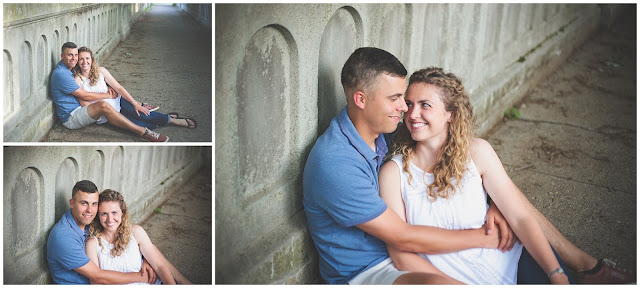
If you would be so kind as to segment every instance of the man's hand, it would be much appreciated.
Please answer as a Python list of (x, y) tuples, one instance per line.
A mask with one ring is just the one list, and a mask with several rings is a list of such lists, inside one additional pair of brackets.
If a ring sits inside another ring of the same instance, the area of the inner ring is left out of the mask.
[(487, 234), (486, 232), (488, 224), (489, 223), (485, 223), (481, 228), (475, 229), (482, 239), (484, 243), (484, 244), (482, 248), (492, 249), (497, 249), (500, 243), (500, 238), (498, 233)]
[(142, 267), (140, 271), (142, 276), (144, 276), (146, 273), (148, 276), (148, 282), (149, 284), (153, 284), (155, 283), (157, 279), (157, 275), (151, 266), (147, 261), (147, 260), (143, 258), (143, 260)]
[(108, 86), (108, 92), (106, 93), (110, 94), (112, 99), (116, 99), (118, 97), (118, 93), (110, 86)]
[(486, 217), (486, 232), (488, 236), (494, 233), (496, 224), (498, 225), (500, 236), (500, 243), (497, 248), (503, 252), (511, 250), (515, 244), (516, 240), (518, 240), (516, 236), (506, 220), (493, 201), (490, 201), (490, 205)]

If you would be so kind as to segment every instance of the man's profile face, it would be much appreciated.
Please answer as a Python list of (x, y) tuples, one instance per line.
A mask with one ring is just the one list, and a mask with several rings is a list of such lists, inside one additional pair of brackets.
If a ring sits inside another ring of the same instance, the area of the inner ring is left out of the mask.
[(80, 190), (76, 192), (76, 195), (70, 201), (71, 213), (74, 219), (80, 228), (84, 230), (84, 226), (89, 225), (92, 221), (97, 213), (98, 207), (99, 197), (99, 193), (87, 193)]
[(394, 132), (402, 118), (402, 113), (407, 111), (407, 108), (404, 97), (406, 86), (405, 78), (394, 76), (384, 73), (379, 75), (377, 80), (373, 87), (369, 93), (374, 95), (368, 95), (367, 103), (365, 109), (366, 117), (370, 127), (376, 130), (375, 133), (389, 133)]
[(76, 48), (65, 48), (62, 54), (61, 55), (62, 61), (67, 68), (72, 69), (76, 64), (78, 60), (78, 49)]

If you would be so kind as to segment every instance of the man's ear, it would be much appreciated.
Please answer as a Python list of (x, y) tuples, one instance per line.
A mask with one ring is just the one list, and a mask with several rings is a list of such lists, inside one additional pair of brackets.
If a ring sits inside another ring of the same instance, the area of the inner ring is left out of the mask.
[(69, 206), (72, 207), (73, 205), (73, 198), (71, 199), (69, 199)]
[(358, 91), (353, 94), (353, 96), (355, 105), (361, 109), (364, 109), (366, 103), (367, 97), (363, 92), (359, 91)]

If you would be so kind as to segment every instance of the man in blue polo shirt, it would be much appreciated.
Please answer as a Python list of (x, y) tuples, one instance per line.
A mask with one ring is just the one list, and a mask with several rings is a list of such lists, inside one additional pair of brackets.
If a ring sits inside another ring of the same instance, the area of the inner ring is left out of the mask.
[(72, 198), (69, 202), (71, 207), (55, 225), (51, 231), (47, 241), (47, 259), (51, 275), (55, 284), (125, 284), (137, 282), (145, 282), (154, 283), (156, 276), (149, 264), (145, 260), (141, 272), (125, 273), (100, 269), (95, 263), (90, 260), (85, 251), (85, 245), (89, 232), (89, 225), (97, 214), (99, 194), (95, 184), (87, 180), (83, 180), (76, 183), (72, 191)]
[[(78, 48), (73, 42), (65, 42), (62, 47), (61, 60), (53, 70), (51, 78), (51, 94), (56, 108), (56, 112), (64, 126), (69, 129), (78, 129), (96, 122), (103, 114), (110, 123), (115, 126), (135, 133), (141, 137), (141, 139), (152, 142), (164, 142), (168, 141), (168, 137), (162, 134), (158, 133), (137, 125), (132, 122), (109, 104), (103, 101), (98, 101), (86, 106), (81, 106), (77, 98), (87, 101), (94, 101), (103, 99), (116, 98), (118, 95), (110, 86), (109, 93), (96, 93), (86, 91), (80, 87), (74, 78), (71, 70), (76, 64), (78, 60)], [(135, 100), (133, 105), (140, 105)]]
[[(403, 95), (406, 88), (405, 78), (408, 72), (396, 57), (381, 49), (367, 47), (357, 49), (348, 59), (342, 70), (342, 81), (348, 104), (331, 122), (328, 128), (315, 144), (305, 165), (303, 176), (303, 201), (309, 230), (319, 253), (321, 276), (331, 284), (381, 284), (460, 283), (435, 269), (424, 273), (408, 273), (395, 269), (386, 248), (386, 243), (400, 242), (402, 235), (390, 233), (422, 230), (425, 236), (440, 228), (421, 226), (412, 226), (401, 220), (393, 211), (388, 209), (378, 192), (378, 172), (388, 148), (382, 133), (393, 133), (407, 108)], [(451, 237), (463, 249), (478, 247), (494, 248), (498, 246), (497, 235), (486, 236), (482, 229), (472, 230), (477, 236), (470, 240), (462, 234), (469, 235), (470, 231), (444, 231), (461, 237)], [(424, 247), (431, 247), (436, 237), (420, 237), (418, 244)], [(384, 229), (383, 225), (390, 227), (406, 229)]]

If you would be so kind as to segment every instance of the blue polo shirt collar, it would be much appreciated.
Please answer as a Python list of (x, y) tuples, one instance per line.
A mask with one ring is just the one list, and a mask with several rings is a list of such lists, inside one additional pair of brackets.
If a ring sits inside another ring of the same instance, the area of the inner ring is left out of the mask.
[(89, 225), (86, 225), (84, 231), (80, 228), (73, 217), (72, 213), (71, 215), (71, 210), (69, 209), (63, 216), (65, 222), (78, 236), (83, 237), (86, 242), (86, 240), (89, 234)]
[(370, 161), (376, 161), (377, 167), (378, 169), (381, 165), (384, 157), (388, 151), (386, 141), (381, 133), (375, 140), (376, 149), (375, 153), (364, 140), (357, 131), (354, 125), (348, 116), (346, 105), (338, 116), (338, 123), (341, 130), (356, 150), (366, 159)]

